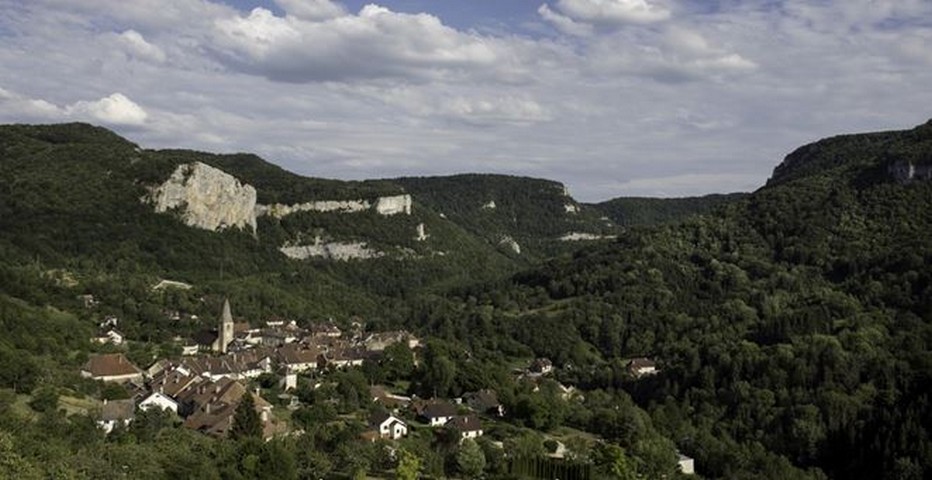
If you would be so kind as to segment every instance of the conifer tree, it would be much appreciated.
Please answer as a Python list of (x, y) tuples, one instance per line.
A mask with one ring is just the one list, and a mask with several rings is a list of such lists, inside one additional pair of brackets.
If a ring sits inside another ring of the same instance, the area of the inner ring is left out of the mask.
[(235, 439), (239, 439), (251, 437), (261, 437), (262, 431), (261, 421), (255, 407), (255, 403), (252, 395), (247, 392), (243, 397), (234, 414), (232, 427), (230, 433), (231, 438)]

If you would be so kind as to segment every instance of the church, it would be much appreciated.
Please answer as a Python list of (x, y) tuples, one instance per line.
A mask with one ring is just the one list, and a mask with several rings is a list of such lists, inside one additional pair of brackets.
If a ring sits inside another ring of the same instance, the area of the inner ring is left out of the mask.
[(225, 299), (218, 325), (216, 329), (207, 330), (197, 333), (194, 339), (201, 349), (223, 354), (227, 353), (228, 349), (234, 338), (234, 326), (229, 299)]

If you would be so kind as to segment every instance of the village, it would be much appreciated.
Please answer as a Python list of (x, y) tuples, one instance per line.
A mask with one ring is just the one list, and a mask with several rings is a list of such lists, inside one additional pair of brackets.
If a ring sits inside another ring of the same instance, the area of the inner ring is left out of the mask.
[[(127, 428), (139, 412), (156, 409), (171, 413), (182, 426), (218, 438), (227, 438), (234, 426), (237, 408), (249, 397), (261, 424), (261, 437), (267, 441), (278, 436), (299, 435), (303, 432), (281, 412), (295, 411), (303, 405), (297, 391), (300, 382), (314, 390), (326, 384), (326, 373), (362, 367), (366, 361), (380, 363), (386, 349), (395, 346), (410, 350), (416, 363), (423, 341), (408, 331), (365, 332), (361, 323), (352, 323), (350, 331), (342, 331), (333, 321), (302, 328), (293, 321), (271, 320), (256, 328), (244, 321), (235, 322), (228, 298), (224, 303), (215, 329), (203, 330), (184, 342), (181, 358), (161, 359), (143, 368), (132, 363), (122, 352), (91, 355), (81, 370), (81, 376), (107, 384), (120, 384), (129, 394), (129, 398), (102, 401), (94, 415), (98, 426), (106, 433)], [(395, 441), (407, 436), (413, 428), (442, 429), (461, 441), (481, 437), (493, 426), (506, 420), (506, 409), (494, 390), (484, 389), (466, 393), (456, 398), (422, 398), (396, 391), (385, 385), (369, 385), (363, 408), (351, 416), (367, 427), (357, 435), (361, 441)], [(568, 401), (583, 399), (582, 392), (553, 380), (554, 364), (546, 358), (537, 358), (513, 372), (516, 380), (533, 384), (536, 392), (544, 379), (556, 384), (560, 397)], [(121, 345), (125, 340), (113, 318), (100, 324), (100, 334), (89, 340), (101, 344)], [(649, 358), (633, 358), (627, 364), (631, 378), (649, 377), (659, 372), (656, 363)], [(680, 469), (685, 474), (694, 473), (693, 460), (678, 453)], [(555, 441), (550, 457), (560, 459), (566, 454), (566, 446)], [(273, 398), (265, 398), (262, 391), (279, 393)], [(268, 379), (274, 379), (276, 385), (268, 385)], [(504, 449), (502, 440), (495, 444)]]

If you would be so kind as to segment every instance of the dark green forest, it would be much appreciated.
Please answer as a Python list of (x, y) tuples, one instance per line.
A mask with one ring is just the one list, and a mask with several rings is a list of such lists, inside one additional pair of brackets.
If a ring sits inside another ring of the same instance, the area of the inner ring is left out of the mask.
[[(136, 478), (345, 478), (359, 472), (400, 477), (413, 463), (423, 476), (471, 477), (480, 451), (488, 478), (509, 478), (509, 460), (486, 439), (468, 447), (417, 434), (401, 442), (401, 457), (386, 458), (380, 445), (355, 442), (362, 425), (336, 420), (362, 408), (369, 383), (401, 384), (407, 393), (453, 397), (484, 388), (496, 389), (509, 414), (489, 434), (517, 459), (544, 458), (547, 438), (580, 431), (601, 441), (572, 449), (593, 478), (674, 478), (676, 450), (693, 457), (703, 478), (754, 479), (923, 479), (932, 473), (932, 181), (895, 182), (888, 169), (897, 161), (932, 163), (932, 121), (912, 130), (839, 136), (799, 148), (778, 165), (768, 184), (751, 194), (663, 202), (617, 199), (566, 214), (562, 187), (552, 182), (493, 175), (342, 183), (296, 177), (253, 157), (143, 150), (103, 129), (81, 125), (0, 127), (0, 317), (5, 333), (0, 348), (0, 474), (18, 478), (122, 478), (130, 464)], [(385, 360), (328, 378), (333, 388), (298, 390), (304, 404), (290, 419), (307, 434), (264, 442), (248, 437), (220, 441), (176, 427), (170, 419), (146, 415), (115, 435), (103, 436), (88, 417), (55, 407), (59, 398), (101, 398), (114, 393), (77, 376), (78, 367), (96, 347), (86, 342), (102, 316), (119, 314), (131, 339), (128, 355), (141, 364), (177, 354), (170, 340), (201, 326), (165, 318), (166, 308), (213, 319), (222, 296), (235, 297), (237, 315), (258, 320), (278, 316), (310, 323), (363, 317), (370, 329), (406, 328), (428, 339), (413, 364), (410, 351), (390, 351)], [(410, 219), (320, 214), (260, 220), (258, 237), (239, 231), (209, 232), (186, 227), (170, 214), (156, 215), (140, 200), (149, 186), (192, 157), (218, 167), (258, 187), (260, 201), (300, 201), (412, 193), (416, 210)], [(289, 261), (276, 250), (283, 238), (317, 229), (415, 252), (411, 254), (345, 262)], [(536, 386), (514, 379), (512, 366), (535, 357), (548, 357), (557, 367), (553, 378)], [(552, 239), (573, 230), (617, 235), (616, 240), (569, 246)], [(626, 372), (627, 358), (654, 358), (661, 373), (638, 379)], [(163, 277), (193, 283), (193, 290), (155, 292), (150, 287)], [(425, 223), (437, 243), (418, 244), (407, 239), (416, 224)], [(512, 236), (532, 253), (519, 256), (500, 247), (499, 235)], [(88, 311), (76, 296), (93, 293), (101, 306)], [(495, 210), (480, 208), (494, 199)]]

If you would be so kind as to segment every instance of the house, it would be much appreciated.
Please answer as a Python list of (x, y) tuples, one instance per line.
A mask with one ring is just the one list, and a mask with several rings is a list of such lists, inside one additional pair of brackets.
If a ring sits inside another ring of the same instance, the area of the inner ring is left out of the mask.
[(183, 366), (176, 366), (170, 369), (166, 369), (152, 377), (148, 384), (150, 391), (162, 393), (174, 399), (182, 392), (195, 384), (204, 380), (203, 378), (189, 371)]
[(380, 385), (370, 386), (370, 394), (373, 401), (388, 409), (393, 411), (406, 406), (411, 402), (411, 398), (404, 396), (394, 394), (389, 391), (383, 386)]
[(138, 406), (141, 410), (148, 411), (149, 409), (156, 408), (163, 410), (168, 410), (174, 413), (178, 414), (178, 403), (172, 398), (164, 393), (159, 391), (155, 391), (144, 397), (142, 401), (139, 402)]
[(328, 367), (342, 368), (356, 366), (362, 366), (366, 357), (366, 352), (358, 348), (341, 346), (330, 350), (322, 354), (318, 365), (322, 365)]
[(529, 374), (540, 375), (544, 375), (552, 372), (553, 368), (553, 364), (550, 359), (544, 358), (538, 358), (533, 360), (528, 368)]
[(396, 343), (405, 343), (409, 348), (414, 349), (420, 345), (420, 340), (415, 336), (404, 330), (396, 331), (372, 333), (363, 340), (366, 350), (371, 351), (382, 351), (387, 347)]
[(315, 324), (311, 325), (309, 329), (312, 336), (315, 337), (325, 337), (338, 338), (342, 336), (342, 332), (338, 326), (330, 322)]
[(143, 372), (135, 365), (131, 362), (122, 353), (108, 354), (92, 355), (84, 365), (81, 371), (81, 377), (90, 378), (107, 382), (116, 382), (123, 383), (133, 381), (141, 381), (143, 377)]
[(492, 415), (500, 417), (504, 416), (505, 412), (504, 407), (498, 399), (497, 393), (492, 390), (485, 389), (475, 392), (471, 392), (464, 395), (464, 399), (469, 408), (479, 413)]
[(225, 376), (234, 379), (244, 379), (257, 377), (263, 373), (268, 373), (272, 371), (273, 362), (272, 358), (273, 352), (270, 350), (257, 348), (215, 357), (202, 356), (185, 358), (181, 363), (192, 372), (215, 380)]
[(653, 375), (660, 373), (654, 361), (648, 358), (643, 357), (639, 357), (629, 360), (627, 367), (629, 373), (636, 378)]
[(103, 429), (105, 433), (110, 433), (116, 426), (120, 425), (125, 426), (132, 422), (135, 412), (135, 403), (131, 398), (124, 400), (111, 400), (113, 401), (104, 400), (100, 412), (100, 416), (96, 423)]
[(460, 415), (454, 417), (446, 423), (446, 427), (450, 428), (459, 433), (461, 439), (473, 438), (473, 439), (483, 435), (483, 432), (479, 418), (475, 415)]
[(300, 372), (317, 369), (319, 364), (318, 359), (322, 353), (317, 347), (307, 347), (297, 344), (288, 344), (276, 350), (276, 354), (280, 365), (284, 366), (295, 372)]
[(389, 413), (385, 412), (375, 412), (370, 418), (370, 427), (378, 432), (380, 438), (385, 438), (395, 440), (399, 439), (407, 435), (408, 431), (407, 425), (404, 421)]
[(253, 396), (255, 408), (263, 425), (263, 438), (270, 438), (278, 428), (274, 423), (271, 417), (272, 405), (258, 395), (247, 391), (246, 387), (237, 381), (224, 377), (216, 381), (205, 380), (188, 388), (180, 394), (178, 398), (182, 412), (187, 416), (184, 423), (185, 427), (218, 437), (225, 437), (232, 426), (235, 410), (242, 400), (243, 396), (248, 394)]
[(694, 459), (685, 455), (681, 453), (677, 452), (678, 456), (678, 466), (680, 470), (684, 474), (691, 475), (695, 474), (695, 470)]
[(434, 400), (414, 406), (418, 416), (424, 420), (432, 427), (439, 427), (444, 425), (450, 420), (458, 414), (457, 410), (455, 406), (447, 402)]
[(101, 329), (95, 336), (91, 338), (91, 341), (101, 344), (105, 344), (122, 345), (125, 338), (123, 334), (114, 328), (110, 327), (110, 328)]

